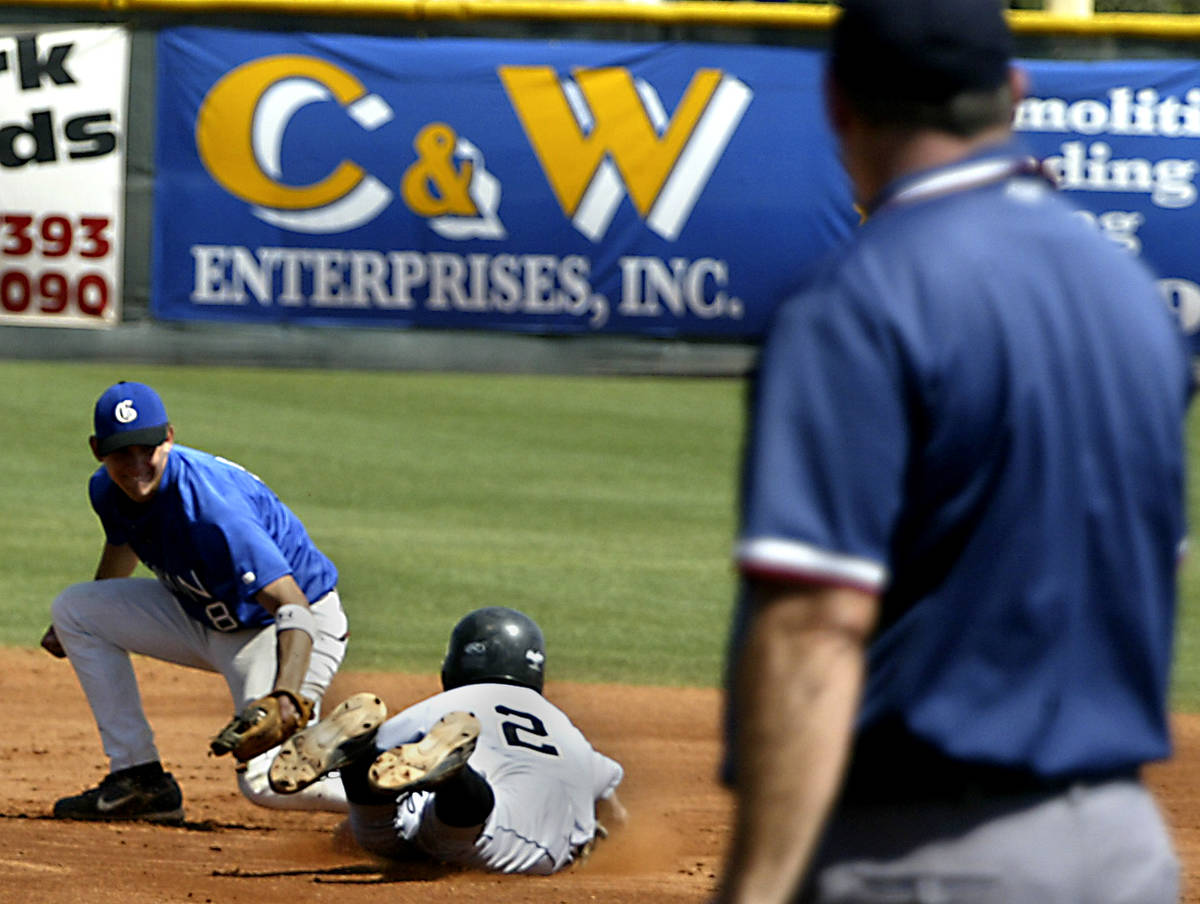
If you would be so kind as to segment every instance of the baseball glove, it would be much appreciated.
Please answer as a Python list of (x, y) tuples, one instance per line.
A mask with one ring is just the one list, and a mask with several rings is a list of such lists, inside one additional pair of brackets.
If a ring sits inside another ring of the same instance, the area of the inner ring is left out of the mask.
[[(284, 691), (276, 691), (250, 703), (227, 724), (210, 742), (211, 753), (219, 756), (230, 752), (241, 764), (278, 745), (307, 724), (312, 716), (316, 704), (307, 698)], [(284, 720), (280, 704), (283, 697), (290, 698), (299, 717)]]

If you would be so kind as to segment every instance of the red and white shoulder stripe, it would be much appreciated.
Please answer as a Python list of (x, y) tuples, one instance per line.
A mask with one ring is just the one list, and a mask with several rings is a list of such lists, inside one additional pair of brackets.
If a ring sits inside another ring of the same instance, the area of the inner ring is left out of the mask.
[(873, 593), (882, 592), (888, 580), (888, 572), (885, 566), (872, 560), (832, 552), (804, 543), (776, 538), (760, 537), (741, 540), (735, 548), (735, 561), (739, 570), (748, 577), (847, 586)]

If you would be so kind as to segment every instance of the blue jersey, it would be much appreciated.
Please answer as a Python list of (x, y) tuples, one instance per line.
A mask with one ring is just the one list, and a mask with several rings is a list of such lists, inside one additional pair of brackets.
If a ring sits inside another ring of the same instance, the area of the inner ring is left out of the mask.
[(190, 616), (223, 632), (271, 623), (274, 618), (253, 598), (264, 586), (290, 573), (311, 603), (335, 588), (338, 576), (335, 565), (313, 544), (300, 520), (261, 480), (232, 461), (176, 444), (171, 450), (160, 486), (149, 503), (136, 505), (114, 484), (102, 466), (90, 478), (89, 491), (92, 505), (102, 522), (108, 544), (129, 544), (141, 560), (176, 597)]
[(859, 234), (778, 310), (761, 357), (745, 461), (739, 566), (744, 574), (860, 587), (881, 595), (881, 623), (872, 641), (859, 732), (889, 723), (953, 759), (1024, 769), (1050, 779), (1128, 769), (1168, 753), (1166, 703), (1179, 545), (1185, 531), (1183, 421), (1191, 384), (1181, 333), (1144, 268), (1077, 217), (1006, 148), (895, 184)]

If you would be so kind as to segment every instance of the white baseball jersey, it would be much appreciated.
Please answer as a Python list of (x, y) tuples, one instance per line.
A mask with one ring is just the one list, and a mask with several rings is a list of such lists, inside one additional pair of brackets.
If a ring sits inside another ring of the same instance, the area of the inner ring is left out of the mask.
[(438, 860), (486, 870), (511, 873), (552, 873), (569, 864), (596, 832), (595, 801), (612, 793), (623, 778), (623, 768), (615, 761), (597, 752), (565, 714), (535, 690), (511, 685), (489, 683), (468, 685), (435, 695), (390, 718), (379, 730), (375, 745), (382, 750), (418, 740), (448, 711), (470, 711), (480, 720), (481, 732), (469, 765), (491, 785), (496, 804), (480, 831), (445, 826), (434, 813), (432, 792), (420, 792), (399, 798), (394, 824), (398, 836)]

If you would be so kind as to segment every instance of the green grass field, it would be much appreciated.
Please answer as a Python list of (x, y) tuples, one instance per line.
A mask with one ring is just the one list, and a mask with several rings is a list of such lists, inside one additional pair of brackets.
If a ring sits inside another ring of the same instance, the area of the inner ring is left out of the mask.
[(461, 614), (480, 605), (511, 604), (540, 620), (549, 638), (551, 677), (645, 683), (706, 685), (717, 683), (733, 584), (729, 562), (742, 387), (737, 381), (446, 375), (0, 362), (0, 407), (12, 463), (0, 485), (0, 577), (7, 602), (0, 610), (0, 644), (35, 645), (47, 622), (49, 604), (62, 585), (91, 577), (103, 539), (86, 497), (86, 479), (95, 465), (87, 445), (95, 396), (116, 379), (139, 379), (157, 387), (176, 426), (176, 441), (231, 457), (259, 475), (302, 517), (316, 541), (338, 564), (352, 632), (347, 668), (437, 671), (449, 629)]
[[(62, 585), (91, 577), (103, 538), (86, 499), (86, 479), (95, 465), (86, 444), (95, 396), (118, 378), (148, 381), (163, 395), (181, 443), (224, 454), (261, 475), (304, 520), (315, 539), (342, 569), (341, 591), (353, 625), (347, 668), (436, 672), (449, 628), (461, 614), (479, 605), (504, 604), (524, 609), (540, 621), (548, 634), (551, 678), (636, 684), (715, 685), (719, 680), (733, 586), (730, 563), (743, 386), (738, 380), (387, 373), (0, 362), (0, 411), (10, 463), (0, 484), (0, 582), (0, 645), (34, 646), (48, 622), (48, 605)], [(1184, 566), (1175, 703), (1181, 709), (1200, 710), (1200, 620), (1196, 615), (1200, 565), (1194, 555)], [(1192, 462), (1200, 464), (1200, 425), (1192, 418)], [(1191, 511), (1200, 515), (1200, 481), (1192, 480)]]

